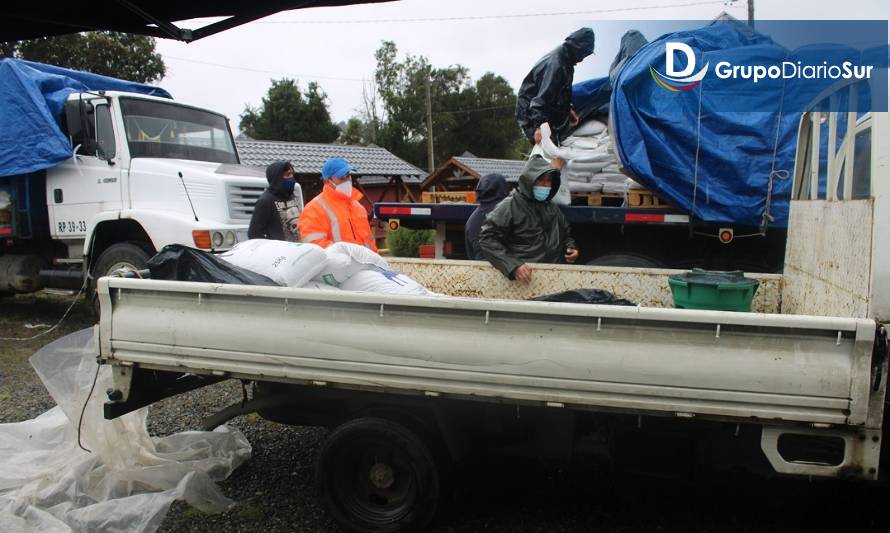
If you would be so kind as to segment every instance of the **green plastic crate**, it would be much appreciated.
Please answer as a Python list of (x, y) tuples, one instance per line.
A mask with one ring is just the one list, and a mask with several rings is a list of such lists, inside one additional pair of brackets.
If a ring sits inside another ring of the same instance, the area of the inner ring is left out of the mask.
[(728, 311), (750, 312), (752, 300), (759, 286), (759, 280), (745, 277), (743, 272), (739, 271), (726, 272), (695, 269), (693, 271), (669, 277), (669, 283), (672, 291), (675, 307), (689, 309), (698, 309)]

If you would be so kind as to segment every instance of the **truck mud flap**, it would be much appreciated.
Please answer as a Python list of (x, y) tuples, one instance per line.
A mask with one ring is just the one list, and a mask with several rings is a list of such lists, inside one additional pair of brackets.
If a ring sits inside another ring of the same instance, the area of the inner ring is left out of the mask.
[(113, 419), (166, 398), (219, 382), (227, 378), (221, 377), (142, 369), (137, 367), (121, 365), (113, 365), (113, 371), (114, 387), (106, 391), (109, 401), (104, 404), (104, 418)]

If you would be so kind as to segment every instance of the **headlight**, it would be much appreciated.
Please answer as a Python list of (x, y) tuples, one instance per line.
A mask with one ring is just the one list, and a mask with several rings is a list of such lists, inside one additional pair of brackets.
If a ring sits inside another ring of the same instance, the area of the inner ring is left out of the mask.
[(231, 231), (227, 231), (225, 235), (225, 244), (227, 247), (231, 247), (235, 245), (237, 241), (237, 239), (235, 233)]
[(213, 232), (212, 235), (212, 243), (214, 248), (216, 248), (221, 247), (224, 241), (224, 237), (222, 233), (220, 232)]

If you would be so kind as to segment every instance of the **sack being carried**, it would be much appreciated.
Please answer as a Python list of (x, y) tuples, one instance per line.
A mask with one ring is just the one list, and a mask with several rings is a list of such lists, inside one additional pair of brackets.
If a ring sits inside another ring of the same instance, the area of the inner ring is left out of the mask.
[(220, 255), (221, 258), (238, 267), (266, 276), (280, 285), (292, 287), (302, 287), (318, 274), (326, 266), (327, 258), (326, 251), (317, 245), (309, 243), (299, 243), (262, 239), (253, 239), (238, 244), (231, 250)]

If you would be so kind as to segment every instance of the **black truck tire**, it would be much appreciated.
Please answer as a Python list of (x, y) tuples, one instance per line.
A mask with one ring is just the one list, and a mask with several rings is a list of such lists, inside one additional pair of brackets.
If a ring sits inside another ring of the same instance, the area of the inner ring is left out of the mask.
[(351, 420), (334, 429), (323, 445), (317, 458), (315, 476), (319, 499), (340, 527), (349, 532), (401, 532), (425, 530), (433, 520), (437, 509), (440, 490), (439, 474), (436, 461), (427, 446), (419, 436), (402, 425), (390, 420), (369, 417)]
[(98, 278), (105, 276), (120, 268), (131, 270), (138, 270), (145, 269), (147, 262), (151, 257), (150, 246), (144, 243), (134, 242), (124, 242), (111, 245), (101, 253), (91, 270), (93, 278), (89, 286), (88, 294), (97, 318), (99, 314), (99, 305), (96, 291)]

